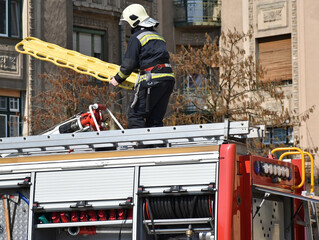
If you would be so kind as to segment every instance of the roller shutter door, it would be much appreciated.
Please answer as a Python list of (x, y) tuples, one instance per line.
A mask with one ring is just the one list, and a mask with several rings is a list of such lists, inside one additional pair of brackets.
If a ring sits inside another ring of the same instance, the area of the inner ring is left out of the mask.
[(113, 168), (105, 169), (85, 170), (63, 171), (41, 172), (36, 174), (35, 194), (34, 201), (43, 206), (48, 205), (57, 206), (61, 207), (61, 203), (66, 203), (65, 207), (70, 207), (75, 203), (83, 201), (104, 203), (102, 204), (106, 206), (108, 201), (110, 205), (117, 205), (124, 201), (128, 198), (133, 196), (133, 191), (134, 167), (129, 167), (127, 168)]
[(270, 82), (292, 80), (292, 57), (291, 44), (291, 40), (290, 36), (288, 37), (282, 37), (262, 39), (258, 40), (259, 62), (265, 70), (264, 76), (259, 80)]
[(169, 190), (173, 186), (180, 186), (184, 189), (188, 191), (200, 191), (211, 183), (216, 183), (217, 162), (212, 163), (188, 164), (173, 165), (155, 166), (149, 166), (141, 167), (140, 174), (140, 180), (139, 184), (152, 193), (158, 193)]

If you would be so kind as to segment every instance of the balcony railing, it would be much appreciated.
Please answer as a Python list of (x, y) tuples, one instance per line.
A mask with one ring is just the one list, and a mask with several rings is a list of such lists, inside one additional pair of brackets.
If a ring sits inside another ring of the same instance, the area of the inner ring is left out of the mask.
[(220, 26), (221, 20), (221, 0), (174, 0), (174, 7), (175, 13), (174, 18), (174, 22), (176, 26), (182, 26), (207, 25)]
[(73, 2), (74, 6), (83, 7), (88, 7), (94, 9), (98, 9), (112, 11), (117, 13), (121, 13), (125, 6), (126, 2), (125, 0), (73, 0)]

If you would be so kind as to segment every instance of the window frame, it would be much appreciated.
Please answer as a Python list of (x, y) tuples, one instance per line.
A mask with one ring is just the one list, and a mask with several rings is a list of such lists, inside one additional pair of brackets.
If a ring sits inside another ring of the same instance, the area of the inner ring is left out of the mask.
[[(6, 136), (3, 137), (11, 137), (12, 134), (15, 133), (14, 136), (19, 136), (22, 134), (23, 122), (23, 107), (22, 105), (23, 97), (2, 96), (0, 96), (1, 99), (5, 99), (6, 104), (6, 108), (1, 108), (0, 111), (0, 116), (5, 116), (6, 120), (6, 128), (5, 130)], [(18, 122), (17, 121), (17, 126), (12, 125), (12, 120), (13, 116)], [(11, 107), (11, 104), (13, 104), (13, 107)]]
[[(10, 9), (9, 20), (10, 18), (9, 24), (12, 26), (9, 29), (10, 32), (9, 33), (11, 37), (19, 38), (21, 36), (22, 18), (22, 1), (20, 0), (14, 0), (16, 1), (9, 0), (10, 4)], [(12, 24), (12, 14), (11, 16), (12, 8), (12, 2), (16, 2), (15, 9), (14, 11), (16, 12), (16, 25), (18, 35), (13, 35), (12, 32), (13, 27)]]
[[(0, 37), (7, 37), (20, 38), (22, 35), (22, 5), (23, 1), (21, 0), (4, 0), (5, 4), (6, 2), (5, 16), (5, 20), (6, 24), (5, 29), (5, 33), (0, 33)], [(16, 10), (15, 8), (16, 13), (16, 17), (17, 31), (18, 35), (13, 35), (12, 32), (12, 2), (16, 2)]]
[[(15, 137), (20, 135), (20, 117), (17, 115), (9, 115), (9, 137)], [(16, 118), (16, 121), (14, 122), (10, 119), (15, 118)], [(16, 123), (17, 124), (16, 127), (12, 125), (14, 124), (12, 123)], [(15, 132), (17, 134), (14, 134), (14, 130)]]
[[(8, 107), (8, 102), (7, 97), (0, 96), (0, 111), (7, 111)], [(1, 105), (3, 99), (5, 103), (3, 104), (6, 106), (2, 107)]]
[[(9, 100), (9, 111), (12, 112), (19, 112), (20, 108), (20, 100), (21, 99), (17, 98), (10, 97)], [(11, 105), (12, 102), (14, 105), (18, 105), (17, 106), (12, 108)], [(11, 101), (13, 100), (14, 102)]]
[[(73, 38), (73, 43), (77, 44), (75, 45), (77, 46), (73, 46), (73, 50), (78, 51), (79, 53), (80, 43), (80, 33), (90, 34), (91, 36), (90, 42), (91, 44), (91, 52), (90, 56), (95, 57), (94, 54), (95, 53), (94, 50), (95, 36), (101, 36), (101, 56), (98, 58), (104, 61), (107, 60), (107, 40), (106, 42), (107, 36), (107, 31), (98, 30), (86, 28), (78, 27), (74, 27), (73, 30), (73, 34), (76, 34), (75, 35), (75, 42)], [(73, 36), (74, 39), (74, 35)]]
[[(8, 135), (8, 115), (6, 114), (0, 113), (0, 118), (2, 115), (5, 119), (4, 127), (5, 131), (5, 136), (0, 136), (1, 137), (7, 137)], [(1, 124), (1, 120), (0, 122)]]
[[(266, 145), (274, 144), (275, 145), (282, 145), (280, 144), (289, 145), (293, 145), (293, 136), (294, 134), (293, 127), (287, 126), (285, 127), (267, 127), (266, 133), (263, 142)], [(279, 135), (274, 133), (279, 130), (283, 130), (285, 131), (285, 135)], [(281, 136), (284, 136), (285, 140), (286, 141), (281, 141)]]
[(9, 16), (8, 18), (8, 11), (9, 13), (8, 8), (8, 1), (10, 0), (4, 0), (5, 4), (6, 4), (5, 7), (4, 14), (5, 12), (5, 33), (1, 33), (0, 31), (0, 37), (4, 36), (5, 38), (8, 34), (8, 26), (9, 28), (8, 20)]

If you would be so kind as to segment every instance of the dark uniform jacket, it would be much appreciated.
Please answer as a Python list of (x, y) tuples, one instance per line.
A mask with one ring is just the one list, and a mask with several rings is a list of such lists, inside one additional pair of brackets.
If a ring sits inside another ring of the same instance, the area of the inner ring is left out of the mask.
[[(157, 66), (159, 64), (169, 64), (169, 55), (164, 38), (160, 35), (152, 28), (146, 28), (138, 27), (134, 29), (134, 32), (130, 38), (124, 60), (120, 68), (120, 70), (115, 77), (115, 78), (118, 83), (122, 83), (133, 71), (140, 71), (143, 76), (143, 70), (153, 67)], [(162, 78), (174, 80), (174, 75), (170, 67), (160, 67), (154, 69), (152, 75), (152, 79), (161, 80)], [(142, 75), (141, 80), (145, 80)]]

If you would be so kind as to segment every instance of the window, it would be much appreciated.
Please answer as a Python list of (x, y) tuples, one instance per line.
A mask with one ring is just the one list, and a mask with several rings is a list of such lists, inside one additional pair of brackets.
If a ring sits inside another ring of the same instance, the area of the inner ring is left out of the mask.
[(22, 0), (0, 0), (0, 36), (13, 37), (20, 37), (21, 35), (21, 26), (22, 4)]
[(174, 0), (174, 12), (175, 10), (174, 17), (175, 23), (180, 23), (184, 22), (189, 23), (205, 23), (220, 22), (220, 4), (218, 0)]
[(0, 137), (7, 137), (7, 115), (1, 114), (0, 115)]
[(190, 77), (192, 76), (187, 76), (185, 80), (185, 87), (188, 89), (195, 89), (195, 90), (200, 87), (201, 87), (202, 83), (202, 75), (193, 75), (195, 76)]
[(7, 110), (7, 98), (5, 97), (0, 97), (0, 110)]
[(85, 55), (90, 56), (91, 56), (104, 60), (106, 55), (103, 51), (107, 48), (104, 45), (105, 33), (104, 31), (100, 31), (88, 29), (80, 28), (74, 28), (73, 33), (73, 50), (77, 51)]
[(9, 110), (13, 112), (19, 112), (19, 98), (9, 98), (10, 105)]
[(14, 137), (19, 136), (19, 116), (14, 115), (10, 115), (10, 120), (9, 124), (10, 134), (9, 136)]
[(203, 22), (203, 2), (201, 1), (195, 0), (193, 1), (187, 1), (187, 18), (188, 22)]
[(257, 40), (258, 52), (258, 60), (260, 65), (264, 68), (265, 72), (264, 76), (260, 80), (262, 81), (273, 82), (277, 81), (291, 83), (292, 81), (292, 62), (291, 39), (291, 35), (284, 35), (282, 36), (270, 37), (259, 39)]
[(291, 127), (279, 128), (281, 127), (278, 127), (274, 128), (267, 128), (266, 135), (264, 142), (266, 145), (271, 144), (280, 145), (278, 144), (292, 145), (293, 143), (293, 130)]
[(0, 137), (8, 137), (19, 136), (22, 131), (22, 125), (21, 120), (22, 110), (20, 105), (20, 101), (21, 99), (17, 97), (14, 97), (0, 96)]

